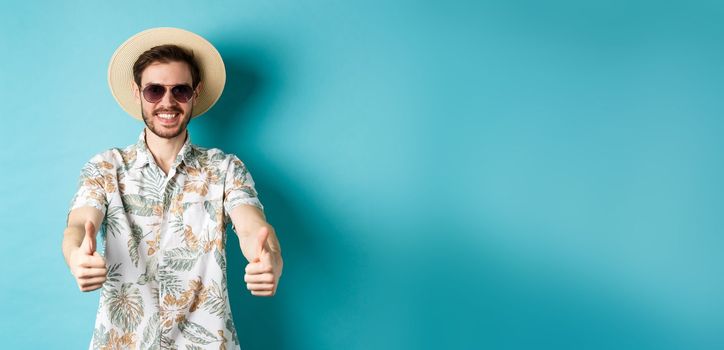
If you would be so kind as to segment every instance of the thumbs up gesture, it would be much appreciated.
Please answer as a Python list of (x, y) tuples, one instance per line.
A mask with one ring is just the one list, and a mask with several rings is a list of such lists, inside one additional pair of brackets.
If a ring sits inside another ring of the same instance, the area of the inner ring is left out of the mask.
[(263, 225), (259, 230), (256, 236), (256, 255), (246, 267), (244, 279), (252, 295), (259, 296), (273, 296), (276, 292), (282, 267), (281, 258), (279, 254), (270, 250), (267, 240), (269, 233), (269, 227)]
[(84, 292), (92, 291), (101, 287), (106, 280), (107, 269), (105, 259), (96, 250), (96, 230), (94, 224), (90, 221), (85, 222), (85, 236), (80, 246), (71, 252), (69, 262), (71, 272), (75, 278), (80, 290)]

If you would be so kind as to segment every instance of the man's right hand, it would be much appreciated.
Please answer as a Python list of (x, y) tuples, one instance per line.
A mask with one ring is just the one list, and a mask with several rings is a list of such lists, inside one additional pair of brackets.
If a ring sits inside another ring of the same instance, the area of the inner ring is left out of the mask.
[(86, 292), (92, 291), (101, 288), (106, 279), (107, 272), (106, 261), (96, 250), (96, 229), (91, 221), (85, 222), (85, 235), (80, 247), (73, 249), (70, 254), (69, 264), (71, 272), (75, 278), (80, 290)]

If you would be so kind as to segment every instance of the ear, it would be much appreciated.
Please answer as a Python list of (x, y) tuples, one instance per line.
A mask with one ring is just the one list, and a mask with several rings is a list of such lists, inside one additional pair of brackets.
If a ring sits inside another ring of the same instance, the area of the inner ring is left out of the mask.
[(194, 98), (197, 99), (198, 99), (200, 92), (203, 88), (203, 81), (200, 81), (197, 86), (194, 92)]
[(138, 86), (134, 81), (132, 84), (132, 85), (134, 96), (137, 103), (139, 104), (141, 103), (140, 98), (140, 90)]

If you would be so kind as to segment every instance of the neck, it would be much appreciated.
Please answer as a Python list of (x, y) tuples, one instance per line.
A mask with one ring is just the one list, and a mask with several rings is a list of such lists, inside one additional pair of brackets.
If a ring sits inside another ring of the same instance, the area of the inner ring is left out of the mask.
[(175, 137), (170, 139), (158, 137), (146, 127), (144, 131), (146, 143), (158, 166), (160, 166), (165, 173), (168, 173), (169, 169), (182, 147), (186, 139), (188, 131), (187, 130)]

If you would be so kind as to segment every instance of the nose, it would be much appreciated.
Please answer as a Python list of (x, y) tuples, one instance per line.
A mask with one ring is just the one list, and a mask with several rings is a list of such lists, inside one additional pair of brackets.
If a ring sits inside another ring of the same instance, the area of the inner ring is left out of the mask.
[(167, 87), (165, 92), (162, 98), (158, 103), (160, 107), (169, 106), (174, 106), (178, 105), (178, 103), (174, 98), (170, 87)]

